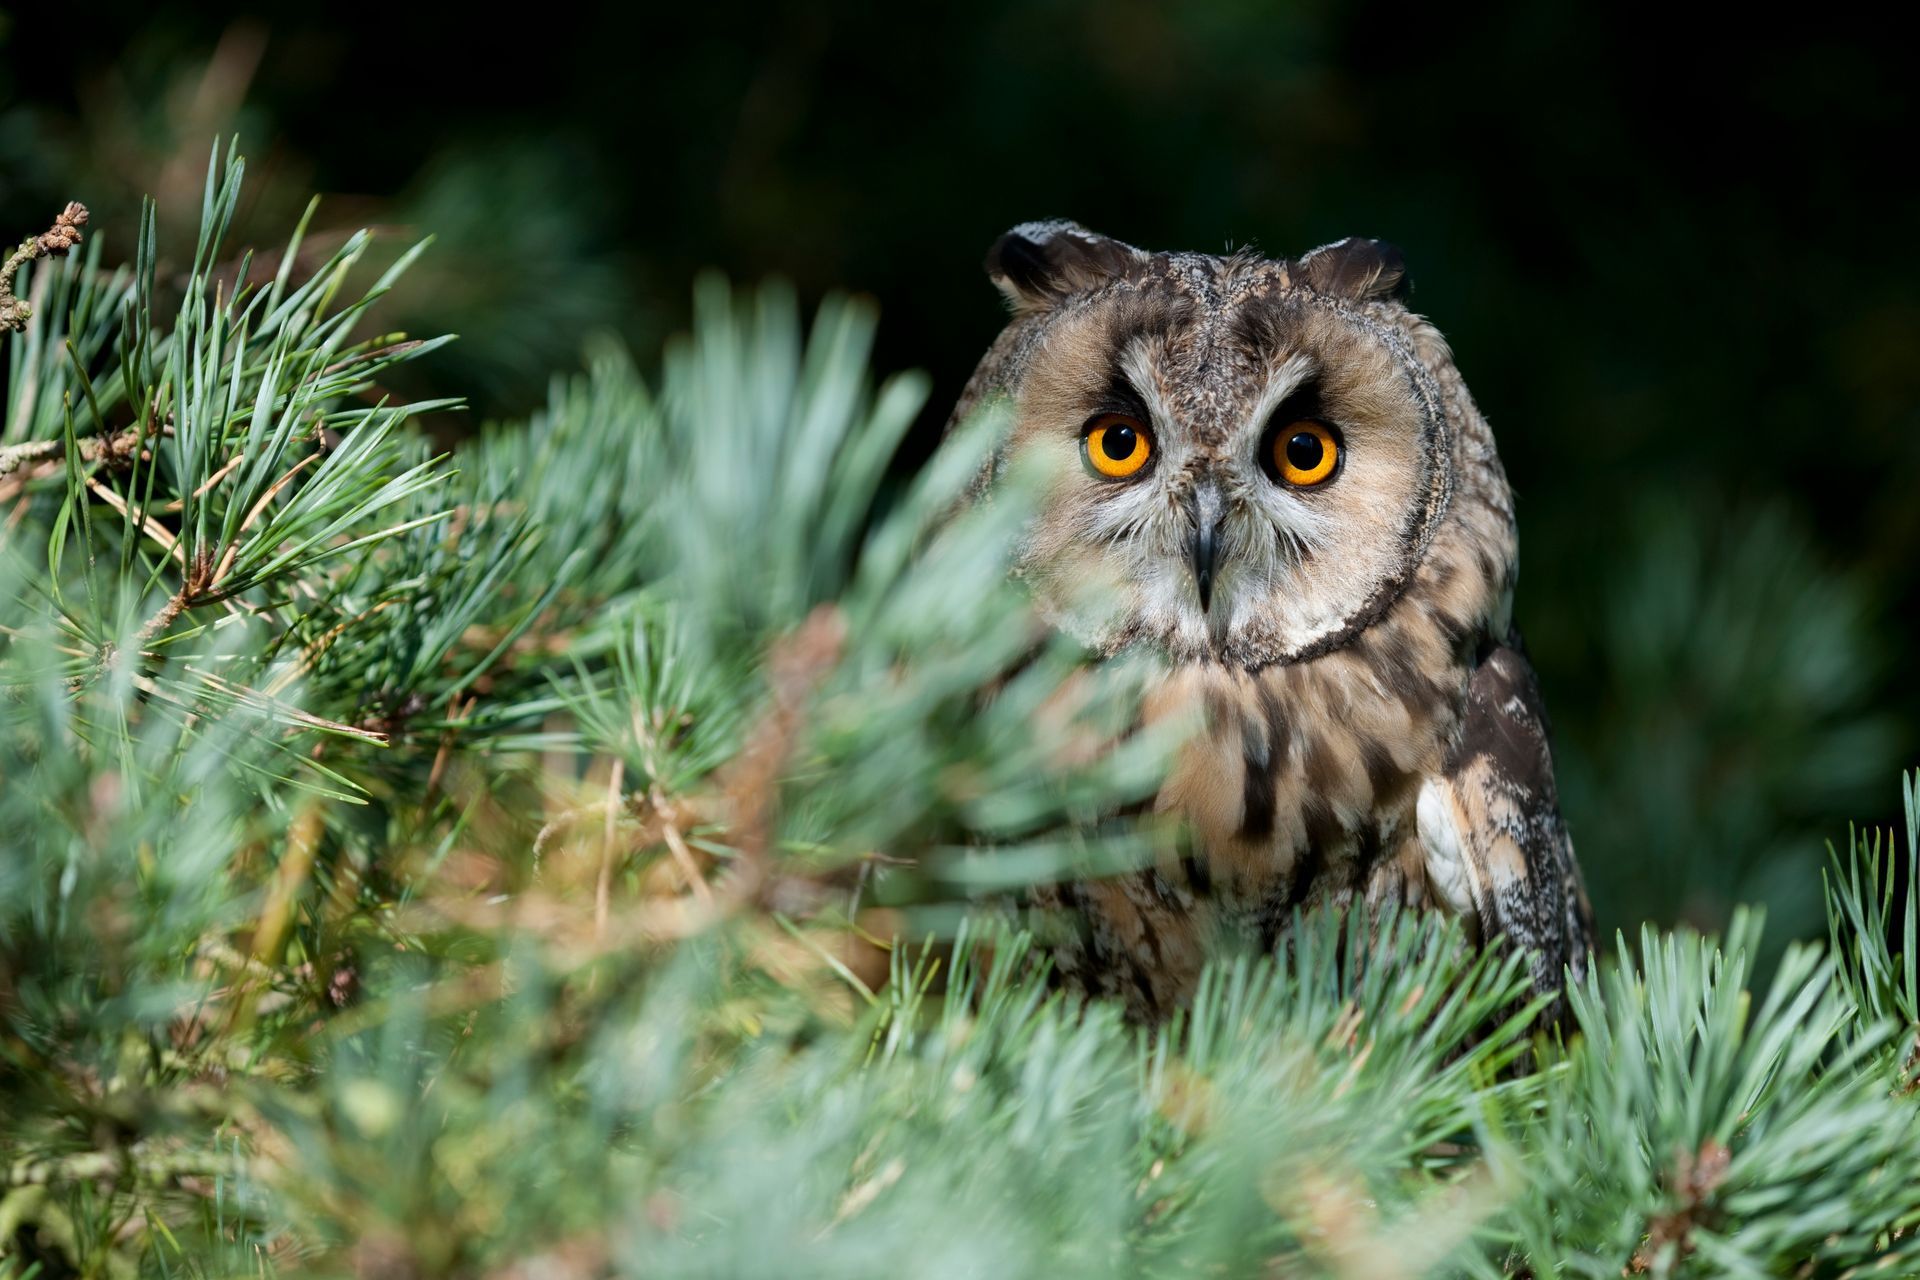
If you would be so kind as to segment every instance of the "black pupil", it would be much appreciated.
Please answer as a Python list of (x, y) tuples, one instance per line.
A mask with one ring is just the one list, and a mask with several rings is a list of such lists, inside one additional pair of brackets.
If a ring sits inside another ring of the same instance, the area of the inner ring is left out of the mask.
[(1102, 434), (1101, 447), (1106, 456), (1115, 461), (1125, 461), (1131, 458), (1136, 448), (1136, 431), (1131, 427), (1120, 425), (1107, 427)]
[(1285, 449), (1287, 461), (1294, 469), (1305, 472), (1311, 472), (1321, 464), (1324, 453), (1323, 443), (1317, 435), (1302, 431), (1288, 438)]

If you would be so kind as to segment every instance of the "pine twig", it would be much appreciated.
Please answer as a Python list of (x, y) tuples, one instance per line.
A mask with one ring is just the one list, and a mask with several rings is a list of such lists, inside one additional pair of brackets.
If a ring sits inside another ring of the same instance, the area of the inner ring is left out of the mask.
[(0, 1187), (40, 1186), (99, 1178), (118, 1178), (131, 1173), (144, 1182), (158, 1183), (188, 1176), (231, 1176), (238, 1168), (233, 1156), (216, 1153), (167, 1153), (135, 1151), (91, 1151), (36, 1160), (26, 1158), (0, 1169)]
[(14, 295), (13, 287), (18, 271), (28, 262), (43, 256), (60, 256), (68, 252), (81, 241), (81, 228), (87, 223), (89, 215), (85, 206), (77, 202), (69, 202), (48, 231), (23, 241), (0, 267), (0, 332), (21, 330), (32, 315), (31, 305)]
[[(50, 463), (64, 455), (66, 445), (63, 439), (41, 441), (29, 441), (0, 448), (0, 478), (4, 478), (31, 464)], [(92, 463), (122, 457), (143, 439), (142, 428), (133, 425), (111, 436), (91, 436), (77, 443), (82, 462)], [(0, 308), (4, 308), (5, 302), (0, 300)]]

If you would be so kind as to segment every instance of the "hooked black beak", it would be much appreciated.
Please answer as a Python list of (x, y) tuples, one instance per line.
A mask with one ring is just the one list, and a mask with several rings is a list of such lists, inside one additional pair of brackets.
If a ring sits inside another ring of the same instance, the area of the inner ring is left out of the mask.
[(1209, 610), (1218, 547), (1220, 526), (1223, 520), (1223, 506), (1218, 490), (1211, 485), (1205, 485), (1195, 490), (1191, 500), (1194, 529), (1191, 555), (1200, 606), (1204, 613)]
[(1209, 609), (1213, 578), (1214, 563), (1217, 547), (1217, 536), (1215, 528), (1203, 525), (1195, 534), (1192, 552), (1192, 558), (1201, 609), (1204, 613)]

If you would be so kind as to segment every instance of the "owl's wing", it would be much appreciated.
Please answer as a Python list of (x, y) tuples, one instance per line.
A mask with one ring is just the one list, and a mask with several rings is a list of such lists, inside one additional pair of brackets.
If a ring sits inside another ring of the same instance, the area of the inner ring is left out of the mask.
[(1483, 940), (1502, 935), (1530, 950), (1531, 977), (1536, 991), (1559, 991), (1564, 968), (1571, 966), (1576, 979), (1584, 974), (1592, 937), (1591, 912), (1568, 832), (1560, 814), (1546, 720), (1536, 677), (1515, 636), (1486, 653), (1470, 679), (1462, 731), (1441, 773), (1424, 781), (1417, 802), (1417, 828), (1425, 851), (1429, 886), (1442, 903), (1477, 927)]

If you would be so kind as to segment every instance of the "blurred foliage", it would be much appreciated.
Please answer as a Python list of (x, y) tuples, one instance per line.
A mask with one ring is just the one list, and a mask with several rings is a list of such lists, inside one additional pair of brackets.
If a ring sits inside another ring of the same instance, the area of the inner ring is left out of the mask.
[(1776, 930), (1802, 936), (1818, 927), (1819, 905), (1807, 886), (1833, 812), (1874, 812), (1882, 763), (1903, 751), (1907, 725), (1882, 692), (1894, 677), (1862, 581), (1821, 564), (1802, 528), (1783, 506), (1729, 511), (1725, 504), (1671, 497), (1630, 501), (1609, 576), (1597, 591), (1529, 633), (1529, 642), (1579, 654), (1609, 697), (1598, 707), (1578, 698), (1556, 699), (1556, 749), (1565, 803), (1572, 813), (1597, 815), (1580, 826), (1578, 847), (1595, 892), (1615, 920), (1685, 918), (1704, 928), (1726, 919), (1739, 902), (1769, 902)]
[[(872, 308), (829, 297), (809, 327), (784, 287), (739, 297), (710, 277), (653, 378), (609, 345), (524, 425), (488, 427), (439, 457), (420, 424), (436, 402), (394, 399), (385, 384), (436, 344), (368, 338), (415, 258), (359, 232), (257, 259), (234, 247), (242, 164), (217, 156), (173, 287), (164, 285), (160, 221), (143, 209), (129, 267), (109, 269), (98, 247), (28, 268), (44, 309), (8, 342), (8, 429), (0, 455), (0, 1280), (133, 1276), (1198, 1275), (1906, 1275), (1920, 1262), (1920, 987), (1915, 978), (1920, 775), (1904, 779), (1905, 837), (1856, 835), (1831, 861), (1826, 941), (1787, 948), (1764, 995), (1751, 983), (1759, 923), (1741, 913), (1723, 940), (1646, 928), (1572, 992), (1573, 1039), (1536, 1035), (1523, 955), (1469, 947), (1456, 921), (1435, 915), (1297, 916), (1273, 955), (1219, 960), (1173, 1024), (1150, 1031), (1060, 994), (1002, 892), (1168, 853), (1153, 824), (1101, 819), (1152, 791), (1171, 741), (1139, 733), (1131, 669), (1095, 663), (1040, 627), (1006, 568), (1036, 492), (1017, 470), (993, 503), (955, 508), (1001, 423), (967, 424), (895, 493), (885, 467), (925, 390), (918, 376), (872, 381)], [(1686, 655), (1663, 596), (1629, 585), (1622, 654)], [(1813, 725), (1849, 677), (1795, 654), (1796, 682), (1760, 707)], [(1792, 577), (1782, 606), (1846, 610), (1847, 590), (1805, 596)], [(1772, 565), (1778, 533), (1734, 525), (1739, 547)], [(1720, 679), (1712, 663), (1678, 663), (1678, 684)], [(1752, 626), (1745, 593), (1712, 605)]]
[[(449, 23), (432, 11), (242, 13), (206, 5), (89, 5), (87, 40), (70, 39), (66, 9), (22, 9), (9, 29), (0, 90), (0, 222), (26, 227), (67, 198), (85, 198), (110, 228), (130, 227), (141, 192), (190, 208), (209, 137), (238, 130), (266, 163), (238, 217), (241, 235), (287, 225), (315, 186), (328, 192), (309, 242), (318, 254), (369, 221), (439, 237), (385, 306), (390, 325), (463, 339), (385, 377), (400, 395), (460, 387), (484, 419), (537, 409), (548, 377), (604, 330), (647, 352), (680, 323), (698, 269), (787, 277), (808, 302), (849, 286), (882, 303), (881, 365), (928, 369), (932, 387), (895, 463), (897, 480), (931, 454), (946, 408), (999, 324), (998, 300), (979, 277), (979, 253), (1008, 224), (1062, 214), (1151, 247), (1216, 248), (1249, 241), (1286, 253), (1358, 231), (1405, 247), (1421, 307), (1445, 331), (1497, 432), (1518, 496), (1526, 556), (1517, 608), (1562, 735), (1567, 802), (1603, 923), (1685, 919), (1717, 928), (1740, 898), (1772, 903), (1778, 937), (1811, 926), (1808, 840), (1874, 803), (1867, 788), (1911, 757), (1920, 703), (1895, 681), (1893, 619), (1920, 615), (1920, 508), (1906, 494), (1920, 448), (1920, 267), (1887, 237), (1920, 217), (1920, 185), (1904, 163), (1917, 90), (1901, 46), (1837, 15), (1796, 25), (1720, 24), (1696, 43), (1672, 14), (1500, 4), (1471, 10), (1404, 4), (1169, 5), (1058, 0), (921, 5), (910, 23), (872, 4), (721, 3), (569, 12), (537, 24)], [(162, 228), (162, 286), (175, 284), (191, 242)], [(444, 412), (428, 421), (443, 444), (475, 429)], [(1771, 574), (1742, 529), (1779, 561)]]

